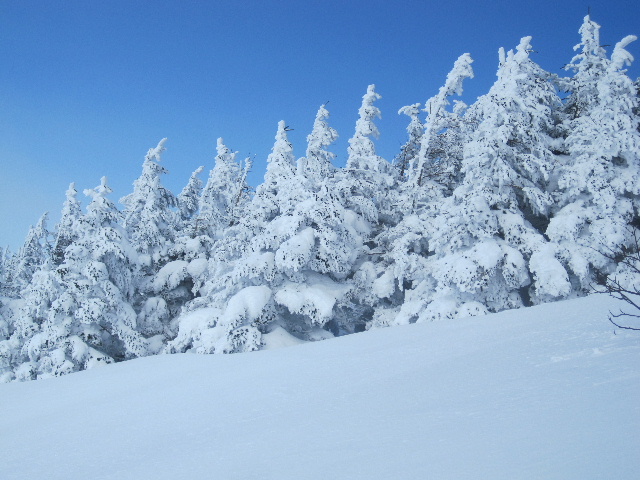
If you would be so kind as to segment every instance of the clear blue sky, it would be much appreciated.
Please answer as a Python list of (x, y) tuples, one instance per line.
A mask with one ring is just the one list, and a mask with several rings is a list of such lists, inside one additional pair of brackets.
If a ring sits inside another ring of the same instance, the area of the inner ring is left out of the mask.
[[(309, 0), (147, 1), (125, 0), (90, 1), (0, 0), (0, 245), (18, 249), (28, 229), (45, 210), (51, 213), (50, 229), (58, 219), (67, 185), (74, 180), (79, 190), (96, 186), (103, 175), (109, 176), (114, 202), (130, 191), (147, 150), (164, 137), (169, 137), (164, 162), (170, 173), (163, 182), (177, 195), (194, 169), (204, 164), (203, 181), (213, 164), (217, 136), (241, 156), (256, 155), (251, 185), (259, 184), (280, 118), (295, 129), (290, 135), (297, 156), (303, 156), (317, 107), (326, 101), (341, 140), (334, 146), (338, 164), (344, 164), (348, 137), (352, 136), (361, 98), (371, 82), (383, 98), (376, 104), (383, 110), (378, 152), (390, 161), (405, 139), (406, 117), (395, 114), (401, 106), (424, 101), (436, 93), (457, 57), (468, 51), (475, 60), (476, 78), (467, 82), (463, 99), (469, 104), (488, 89), (495, 79), (498, 47), (514, 48), (522, 36), (533, 35), (534, 60), (555, 73), (572, 58), (580, 25), (589, 5), (593, 19), (602, 25), (601, 40), (612, 45), (628, 34), (640, 35), (640, 2), (636, 0), (584, 1), (450, 1)], [(640, 40), (629, 47), (640, 63)], [(638, 63), (629, 70), (633, 79), (640, 75)]]

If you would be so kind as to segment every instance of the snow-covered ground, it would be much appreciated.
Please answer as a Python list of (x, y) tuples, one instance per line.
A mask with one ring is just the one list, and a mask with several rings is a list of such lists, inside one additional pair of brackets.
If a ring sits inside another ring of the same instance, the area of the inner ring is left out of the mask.
[[(49, 380), (0, 385), (0, 479), (368, 479), (640, 479), (640, 334), (617, 330), (606, 319), (607, 310), (617, 306), (608, 296), (592, 297), (474, 318), (390, 328), (287, 348), (227, 356), (169, 355), (145, 358)], [(273, 342), (288, 343), (281, 334)]]

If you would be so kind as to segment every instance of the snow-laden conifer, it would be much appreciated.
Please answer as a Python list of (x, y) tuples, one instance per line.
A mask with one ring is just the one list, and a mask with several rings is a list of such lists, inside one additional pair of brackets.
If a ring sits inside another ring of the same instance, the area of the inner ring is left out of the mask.
[(308, 146), (305, 157), (300, 158), (298, 162), (298, 167), (300, 175), (308, 181), (311, 188), (314, 189), (324, 180), (333, 175), (334, 169), (332, 161), (335, 157), (334, 153), (325, 149), (337, 140), (338, 135), (335, 129), (329, 126), (328, 121), (329, 113), (324, 104), (318, 110), (314, 123), (312, 132), (307, 137)]
[(284, 121), (279, 121), (273, 148), (267, 159), (267, 165), (263, 183), (257, 187), (249, 212), (258, 224), (269, 221), (279, 215), (291, 211), (296, 202), (296, 194), (298, 189), (296, 160), (293, 151), (293, 147), (288, 138), (287, 133), (288, 129)]
[(37, 269), (51, 258), (51, 249), (50, 238), (51, 234), (47, 229), (48, 212), (42, 215), (35, 226), (31, 226), (23, 244), (13, 261), (13, 268), (15, 269), (10, 276), (11, 285), (9, 285), (10, 290), (17, 293), (28, 285), (33, 275)]
[(565, 296), (571, 291), (567, 275), (557, 258), (556, 246), (548, 243), (532, 224), (546, 217), (551, 201), (545, 189), (553, 164), (554, 123), (551, 108), (560, 102), (544, 71), (529, 59), (531, 37), (524, 37), (515, 53), (510, 50), (501, 63), (497, 81), (487, 95), (481, 96), (465, 115), (473, 128), (464, 150), (462, 169), (464, 178), (451, 197), (447, 197), (434, 213), (432, 223), (424, 223), (431, 254), (421, 271), (429, 273), (408, 292), (395, 322), (403, 323), (417, 319), (450, 318), (518, 307), (528, 302)]
[(398, 112), (398, 114), (404, 114), (410, 117), (410, 124), (407, 126), (408, 140), (401, 148), (400, 152), (395, 159), (393, 163), (397, 170), (400, 178), (404, 180), (409, 172), (414, 166), (420, 150), (421, 139), (424, 132), (424, 127), (419, 117), (421, 103), (403, 106)]
[[(191, 350), (207, 353), (227, 353), (260, 349), (262, 335), (280, 328), (305, 340), (332, 336), (327, 330), (349, 329), (346, 323), (338, 320), (341, 309), (348, 309), (349, 285), (345, 282), (362, 247), (360, 219), (355, 213), (344, 209), (332, 183), (333, 177), (320, 178), (317, 173), (327, 168), (332, 154), (326, 150), (335, 135), (325, 122), (329, 113), (322, 107), (311, 135), (305, 161), (300, 161), (298, 170), (294, 169), (292, 147), (287, 138), (284, 122), (280, 122), (264, 183), (260, 186), (249, 208), (253, 213), (230, 231), (209, 265), (215, 273), (203, 288), (204, 296), (194, 300), (180, 319), (180, 330), (176, 339), (169, 343), (169, 351)], [(238, 242), (244, 242), (243, 246), (234, 250)]]
[(237, 204), (239, 196), (242, 196), (242, 190), (246, 187), (243, 183), (243, 170), (236, 158), (238, 152), (232, 152), (224, 143), (222, 138), (217, 138), (217, 153), (214, 167), (210, 173), (209, 178), (200, 198), (200, 210), (197, 221), (198, 233), (207, 235), (214, 240), (222, 237), (226, 229), (237, 221)]
[(0, 297), (5, 296), (6, 288), (10, 266), (10, 262), (11, 256), (9, 252), (9, 247), (0, 248)]
[(204, 169), (204, 166), (200, 166), (192, 173), (187, 184), (177, 197), (177, 204), (182, 222), (181, 229), (183, 231), (193, 231), (192, 221), (199, 210), (200, 200), (203, 187), (203, 183), (199, 176)]
[(458, 178), (462, 153), (459, 147), (465, 139), (461, 137), (460, 126), (461, 121), (460, 115), (466, 106), (458, 101), (453, 111), (448, 111), (449, 98), (455, 94), (462, 95), (463, 81), (474, 76), (471, 65), (473, 61), (469, 53), (465, 53), (457, 59), (452, 70), (448, 73), (444, 86), (440, 88), (438, 94), (427, 101), (424, 110), (427, 114), (423, 135), (421, 137), (419, 151), (410, 172), (411, 182), (416, 186), (421, 187), (430, 182), (450, 192)]
[(35, 272), (29, 285), (24, 288), (21, 293), (21, 301), (18, 309), (13, 315), (12, 335), (1, 349), (10, 352), (10, 356), (2, 359), (8, 368), (5, 372), (7, 381), (15, 379), (21, 381), (43, 378), (50, 375), (62, 375), (73, 371), (69, 363), (63, 360), (54, 366), (48, 358), (49, 339), (44, 329), (54, 303), (64, 292), (61, 282), (49, 260)]
[[(153, 291), (160, 297), (166, 300), (167, 318), (175, 318), (185, 304), (198, 295), (201, 288), (209, 279), (217, 276), (215, 265), (209, 265), (217, 251), (217, 259), (225, 264), (229, 259), (225, 255), (228, 233), (246, 214), (246, 207), (249, 200), (249, 188), (247, 184), (247, 176), (251, 166), (251, 160), (246, 158), (244, 169), (236, 160), (237, 152), (232, 152), (224, 143), (221, 137), (217, 141), (215, 163), (209, 175), (208, 181), (197, 201), (198, 211), (185, 226), (170, 251), (173, 260), (165, 265), (156, 275), (153, 281)], [(142, 313), (149, 310), (154, 314), (163, 304), (153, 303), (145, 306)], [(195, 172), (190, 182), (190, 189), (195, 193)], [(177, 333), (173, 330), (166, 335), (171, 339)]]
[(349, 139), (348, 156), (346, 167), (341, 173), (339, 186), (347, 206), (360, 214), (376, 228), (379, 222), (393, 221), (393, 188), (395, 180), (391, 164), (377, 154), (373, 140), (379, 138), (379, 131), (374, 120), (381, 117), (381, 112), (373, 103), (382, 97), (375, 91), (375, 85), (369, 85), (358, 112), (359, 117), (356, 123), (354, 136)]
[(637, 111), (639, 104), (635, 86), (623, 69), (633, 58), (626, 48), (636, 37), (628, 36), (616, 44), (610, 60), (600, 45), (599, 26), (587, 16), (580, 30), (581, 41), (575, 48), (581, 50), (568, 67), (575, 71), (575, 76), (561, 83), (571, 93), (566, 105), (567, 117), (564, 127), (567, 132), (564, 149), (567, 154), (558, 173), (557, 210), (547, 229), (548, 236), (562, 246), (563, 261), (575, 276), (583, 290), (589, 290), (593, 281), (599, 281), (615, 268), (613, 258), (633, 246), (633, 225), (637, 217), (640, 179), (640, 137)]
[[(139, 331), (146, 336), (168, 333), (169, 312), (165, 305), (170, 301), (177, 304), (176, 310), (191, 297), (189, 289), (182, 289), (180, 293), (163, 291), (159, 292), (156, 286), (156, 276), (171, 260), (174, 255), (173, 251), (181, 224), (180, 214), (174, 207), (179, 207), (178, 200), (161, 182), (161, 176), (169, 172), (160, 164), (162, 154), (165, 150), (166, 137), (160, 141), (156, 147), (148, 150), (143, 163), (141, 176), (134, 182), (134, 189), (132, 193), (122, 198), (120, 202), (125, 205), (123, 225), (128, 239), (138, 254), (132, 266), (133, 280), (135, 284), (135, 295), (129, 298), (132, 306), (138, 313)], [(149, 308), (150, 303), (157, 307)]]
[(134, 189), (132, 193), (119, 200), (125, 207), (123, 225), (133, 245), (141, 255), (142, 263), (154, 271), (153, 263), (160, 262), (166, 256), (168, 247), (175, 238), (177, 219), (173, 209), (177, 202), (175, 196), (161, 184), (161, 176), (169, 172), (160, 163), (162, 153), (165, 149), (164, 145), (167, 139), (163, 138), (156, 147), (149, 150), (145, 157), (141, 176), (134, 183)]
[(128, 244), (124, 230), (117, 224), (123, 216), (106, 196), (111, 192), (104, 176), (99, 187), (84, 192), (93, 199), (87, 208), (87, 213), (78, 220), (78, 238), (66, 248), (63, 262), (54, 269), (49, 261), (35, 274), (33, 283), (24, 290), (20, 316), (9, 342), (18, 339), (20, 353), (12, 358), (13, 368), (11, 376), (18, 380), (56, 376), (92, 367), (96, 365), (149, 354), (151, 343), (136, 331), (136, 315), (128, 300), (133, 293), (131, 257), (136, 255), (134, 249)]
[(77, 198), (77, 191), (75, 187), (75, 183), (71, 183), (66, 193), (66, 199), (63, 205), (61, 214), (61, 218), (57, 226), (55, 234), (55, 239), (52, 252), (54, 264), (59, 264), (63, 261), (65, 249), (78, 237), (77, 225), (82, 213), (81, 205)]
[[(463, 79), (474, 76), (470, 65), (472, 61), (468, 54), (463, 54), (455, 63), (439, 93), (428, 101), (426, 126), (418, 137), (416, 128), (410, 131), (410, 140), (404, 147), (412, 145), (413, 151), (412, 161), (408, 164), (407, 181), (401, 184), (397, 198), (397, 207), (404, 215), (398, 224), (384, 230), (376, 237), (377, 255), (363, 265), (359, 273), (358, 280), (369, 287), (364, 287), (364, 301), (375, 307), (375, 315), (371, 326), (388, 325), (394, 323), (406, 323), (410, 320), (406, 315), (398, 317), (399, 309), (412, 294), (411, 290), (418, 286), (428, 276), (426, 259), (429, 251), (429, 236), (437, 219), (434, 217), (447, 191), (445, 185), (452, 189), (460, 162), (450, 160), (461, 156), (461, 146), (465, 140), (459, 125), (462, 121), (458, 107), (452, 113), (446, 109), (449, 103), (448, 97), (456, 93), (461, 96)], [(412, 115), (414, 127), (418, 126), (417, 118), (419, 103), (401, 110)]]

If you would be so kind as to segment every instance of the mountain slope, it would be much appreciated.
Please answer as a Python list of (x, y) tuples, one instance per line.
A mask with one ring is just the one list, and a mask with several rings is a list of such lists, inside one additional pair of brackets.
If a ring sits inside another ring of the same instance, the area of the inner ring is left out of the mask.
[(171, 355), (145, 358), (50, 380), (0, 386), (0, 479), (180, 479), (207, 478), (232, 479), (467, 479), (635, 479), (640, 467), (640, 335), (615, 330), (606, 319), (607, 310), (619, 306), (607, 296), (591, 297), (473, 318), (384, 329), (289, 348), (228, 356)]

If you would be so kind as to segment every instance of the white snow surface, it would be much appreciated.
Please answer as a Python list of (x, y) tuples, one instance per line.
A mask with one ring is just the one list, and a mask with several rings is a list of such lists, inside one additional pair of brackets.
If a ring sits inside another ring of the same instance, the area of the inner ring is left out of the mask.
[(606, 320), (607, 312), (620, 306), (612, 298), (599, 295), (478, 317), (395, 327), (267, 351), (232, 355), (161, 355), (111, 365), (54, 379), (0, 385), (0, 479), (192, 479), (196, 478), (251, 479), (637, 479), (640, 466), (640, 334), (617, 330)]

